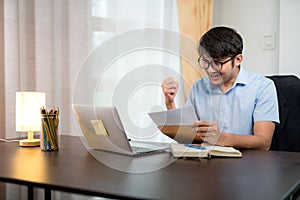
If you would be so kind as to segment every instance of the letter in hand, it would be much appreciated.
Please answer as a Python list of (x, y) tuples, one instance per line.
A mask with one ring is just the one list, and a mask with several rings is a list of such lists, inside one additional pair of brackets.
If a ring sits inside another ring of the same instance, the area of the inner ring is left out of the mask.
[(219, 128), (219, 126), (217, 122), (203, 121), (196, 121), (193, 125), (194, 131), (196, 131), (196, 134), (199, 138), (200, 136), (202, 140), (210, 144), (214, 145), (218, 144), (217, 145), (223, 146), (219, 143), (222, 142), (219, 140), (221, 136), (221, 132)]
[(162, 86), (163, 91), (165, 98), (165, 103), (167, 107), (167, 109), (174, 109), (175, 107), (174, 100), (178, 90), (178, 82), (173, 79), (172, 77), (169, 77), (163, 81)]

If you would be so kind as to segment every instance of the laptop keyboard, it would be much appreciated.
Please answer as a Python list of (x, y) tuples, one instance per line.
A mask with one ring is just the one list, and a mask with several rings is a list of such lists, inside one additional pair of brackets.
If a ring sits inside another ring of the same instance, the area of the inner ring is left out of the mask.
[(150, 148), (148, 148), (137, 146), (131, 146), (133, 152), (137, 153), (142, 152), (149, 152), (154, 150)]
[(162, 151), (170, 148), (170, 144), (166, 143), (147, 142), (142, 142), (132, 141), (130, 142), (132, 150), (135, 153), (140, 153), (156, 151)]

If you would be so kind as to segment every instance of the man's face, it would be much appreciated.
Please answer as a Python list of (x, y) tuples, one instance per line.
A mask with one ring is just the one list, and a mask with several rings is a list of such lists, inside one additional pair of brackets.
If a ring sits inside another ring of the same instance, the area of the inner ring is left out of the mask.
[(240, 63), (239, 59), (241, 58), (241, 54), (237, 55), (235, 55), (231, 57), (227, 57), (223, 59), (215, 60), (208, 56), (203, 56), (199, 59), (199, 63), (201, 67), (205, 68), (207, 74), (212, 84), (216, 86), (220, 86), (224, 84), (225, 87), (232, 82), (232, 79), (234, 81), (238, 73), (237, 72), (238, 67)]

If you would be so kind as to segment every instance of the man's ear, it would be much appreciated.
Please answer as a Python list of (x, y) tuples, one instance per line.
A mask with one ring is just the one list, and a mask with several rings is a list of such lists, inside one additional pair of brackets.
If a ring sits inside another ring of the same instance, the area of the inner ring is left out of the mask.
[(242, 54), (238, 54), (235, 59), (235, 65), (238, 66), (240, 65), (243, 59), (243, 55)]

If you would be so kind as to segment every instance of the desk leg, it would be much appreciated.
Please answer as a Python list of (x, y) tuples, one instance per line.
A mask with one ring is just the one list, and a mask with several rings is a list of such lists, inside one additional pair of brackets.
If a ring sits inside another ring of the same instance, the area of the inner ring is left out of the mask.
[(51, 189), (47, 188), (45, 188), (45, 198), (43, 199), (47, 200), (51, 200)]
[(0, 182), (0, 199), (6, 199), (6, 183), (4, 182)]
[(28, 186), (28, 200), (33, 200), (34, 198), (33, 186)]

